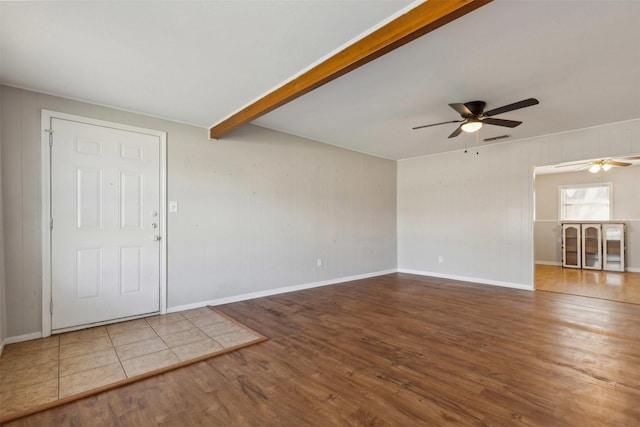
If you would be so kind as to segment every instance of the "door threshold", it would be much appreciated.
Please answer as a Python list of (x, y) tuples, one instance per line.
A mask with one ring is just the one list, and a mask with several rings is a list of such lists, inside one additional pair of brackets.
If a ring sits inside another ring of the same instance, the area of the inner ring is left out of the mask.
[(115, 323), (119, 323), (142, 318), (154, 316), (162, 314), (159, 310), (153, 312), (137, 315), (132, 316), (113, 319), (104, 321), (81, 325), (64, 328), (56, 329), (51, 331), (51, 335), (59, 334), (78, 330), (87, 329), (94, 327), (102, 326)]

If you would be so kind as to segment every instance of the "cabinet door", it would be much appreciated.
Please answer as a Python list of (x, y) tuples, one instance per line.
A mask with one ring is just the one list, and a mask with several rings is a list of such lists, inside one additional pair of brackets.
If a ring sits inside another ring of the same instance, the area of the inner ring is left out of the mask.
[(579, 224), (563, 224), (562, 228), (563, 242), (563, 266), (573, 268), (581, 268), (581, 230)]
[(582, 224), (582, 267), (585, 269), (593, 269), (602, 270), (602, 252), (601, 229), (601, 224)]
[(625, 271), (625, 233), (624, 224), (604, 224), (602, 229), (603, 247), (603, 269), (613, 271)]

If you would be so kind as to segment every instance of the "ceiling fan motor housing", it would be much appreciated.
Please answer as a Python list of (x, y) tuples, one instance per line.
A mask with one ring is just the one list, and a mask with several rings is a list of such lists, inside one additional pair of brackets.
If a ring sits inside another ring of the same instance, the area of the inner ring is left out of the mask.
[(482, 101), (472, 101), (464, 104), (471, 113), (471, 115), (467, 114), (462, 114), (462, 117), (467, 118), (475, 118), (480, 117), (483, 113), (486, 106), (486, 102)]

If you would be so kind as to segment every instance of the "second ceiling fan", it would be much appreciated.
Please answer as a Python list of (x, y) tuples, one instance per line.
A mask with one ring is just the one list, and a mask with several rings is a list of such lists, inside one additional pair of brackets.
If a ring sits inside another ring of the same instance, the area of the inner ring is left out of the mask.
[(613, 167), (625, 167), (630, 166), (633, 164), (624, 160), (628, 160), (635, 161), (640, 160), (640, 156), (629, 156), (615, 159), (610, 158), (598, 159), (588, 161), (571, 163), (561, 164), (554, 167), (558, 168), (575, 166), (579, 166), (577, 170), (588, 169), (589, 172), (596, 173), (602, 170), (606, 172)]
[(448, 105), (455, 110), (461, 115), (462, 119), (414, 127), (413, 130), (439, 125), (453, 123), (461, 123), (449, 137), (450, 138), (457, 137), (462, 131), (469, 132), (474, 132), (478, 130), (485, 124), (514, 128), (523, 122), (518, 121), (494, 118), (492, 116), (527, 107), (539, 104), (538, 100), (534, 98), (530, 98), (487, 111), (484, 111), (486, 104), (484, 101), (473, 101), (465, 103), (453, 103)]

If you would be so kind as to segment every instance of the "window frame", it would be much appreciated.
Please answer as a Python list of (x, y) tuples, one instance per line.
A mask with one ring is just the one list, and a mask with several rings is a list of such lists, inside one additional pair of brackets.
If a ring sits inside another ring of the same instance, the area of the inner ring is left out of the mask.
[[(558, 185), (558, 216), (559, 222), (596, 222), (611, 221), (613, 217), (613, 182), (598, 182), (600, 183), (577, 184)], [(607, 187), (609, 192), (608, 217), (607, 219), (570, 219), (564, 218), (565, 205), (564, 200), (565, 192), (563, 191), (567, 189), (590, 188), (595, 188), (597, 187)]]

